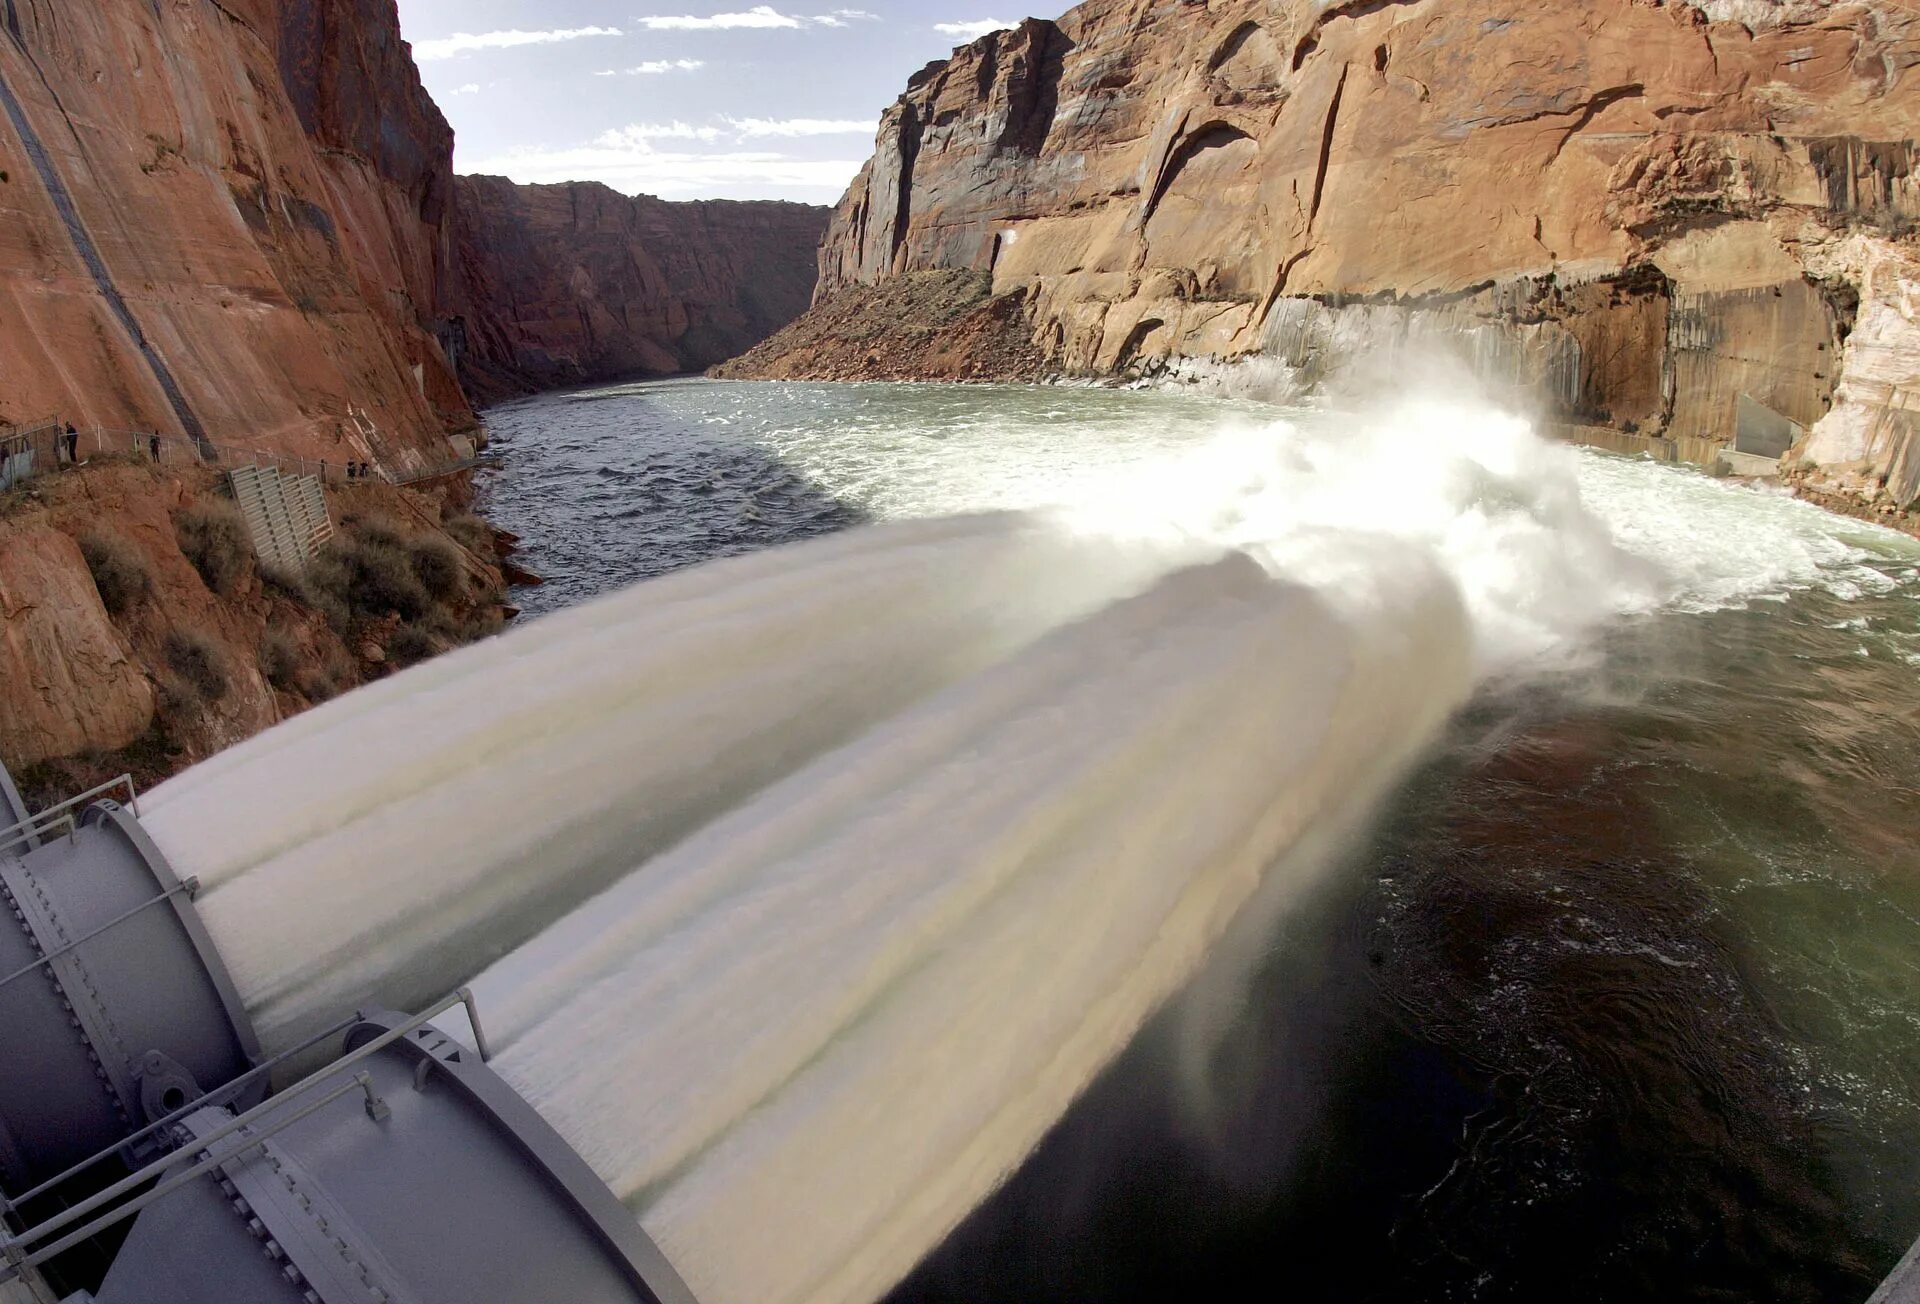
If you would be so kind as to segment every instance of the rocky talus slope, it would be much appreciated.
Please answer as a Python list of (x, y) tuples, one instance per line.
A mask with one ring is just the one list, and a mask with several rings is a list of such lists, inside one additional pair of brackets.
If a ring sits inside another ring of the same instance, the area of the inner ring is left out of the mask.
[[(1430, 345), (1464, 355), (1483, 375), (1530, 390), (1562, 421), (1622, 446), (1704, 458), (1745, 430), (1747, 447), (1794, 439), (1800, 474), (1890, 509), (1920, 497), (1920, 186), (1913, 140), (1920, 131), (1920, 14), (1892, 0), (1090, 0), (1065, 14), (984, 38), (920, 72), (882, 121), (875, 154), (838, 208), (822, 251), (815, 317), (846, 316), (845, 297), (915, 272), (982, 272), (1019, 311), (996, 310), (1061, 373), (1098, 375), (1150, 372), (1181, 358), (1275, 355), (1313, 381), (1329, 360), (1374, 348)], [(868, 345), (802, 323), (805, 357), (763, 350), (743, 374), (857, 374)], [(962, 376), (993, 370), (962, 354), (935, 374)]]

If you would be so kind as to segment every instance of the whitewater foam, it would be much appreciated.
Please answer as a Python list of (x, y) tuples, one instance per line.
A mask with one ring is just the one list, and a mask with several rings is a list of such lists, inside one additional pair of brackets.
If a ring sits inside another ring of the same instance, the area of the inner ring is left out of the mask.
[[(890, 1286), (1004, 1176), (1153, 1010), (1179, 988), (1278, 856), (1356, 790), (1373, 791), (1426, 744), (1470, 684), (1468, 623), (1451, 585), (1435, 568), (1408, 560), (1365, 622), (1235, 553), (1066, 629), (809, 766), (662, 857), (475, 983), (500, 1048), (494, 1063), (630, 1203), (700, 1297), (719, 1302), (866, 1299)], [(580, 1046), (605, 1050), (593, 1072), (580, 1072)]]

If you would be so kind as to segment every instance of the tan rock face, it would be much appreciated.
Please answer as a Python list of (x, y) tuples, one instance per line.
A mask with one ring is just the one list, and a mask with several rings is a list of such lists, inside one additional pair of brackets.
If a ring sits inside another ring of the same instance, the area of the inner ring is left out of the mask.
[(1911, 245), (1920, 199), (1913, 140), (1920, 130), (1920, 15), (1889, 0), (1815, 4), (1805, 0), (1593, 0), (1091, 0), (1063, 15), (980, 40), (920, 74), (883, 120), (875, 155), (836, 211), (822, 255), (819, 301), (905, 273), (953, 268), (992, 273), (996, 290), (1026, 295), (1026, 326), (1060, 371), (1100, 374), (1152, 368), (1171, 358), (1276, 352), (1312, 370), (1330, 350), (1444, 337), (1486, 371), (1546, 392), (1569, 418), (1680, 441), (1732, 439), (1742, 394), (1805, 427), (1825, 419), (1840, 377), (1856, 284), (1826, 278), (1810, 251), (1855, 228)]
[(666, 202), (644, 196), (631, 199), (597, 183), (521, 187), (501, 177), (463, 177), (458, 180), (457, 248), (463, 285), (464, 372), (473, 388), (488, 393), (622, 376), (696, 371), (745, 351), (800, 315), (808, 304), (816, 279), (815, 255), (829, 210), (790, 203)]

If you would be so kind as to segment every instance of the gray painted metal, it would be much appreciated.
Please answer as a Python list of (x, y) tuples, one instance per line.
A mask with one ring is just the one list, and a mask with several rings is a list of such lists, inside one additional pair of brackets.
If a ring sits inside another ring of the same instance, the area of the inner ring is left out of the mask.
[(1920, 1243), (1916, 1243), (1886, 1280), (1869, 1300), (1867, 1304), (1920, 1304)]
[[(26, 823), (31, 815), (4, 765), (0, 765), (0, 830), (6, 830)], [(32, 840), (27, 845), (37, 845), (37, 840)]]
[[(595, 1304), (694, 1304), (692, 1295), (634, 1218), (552, 1129), (469, 1049), (428, 1024), (410, 1031), (355, 1065), (323, 1071), (275, 1101), (237, 1136), (217, 1137), (231, 1118), (224, 1110), (200, 1111), (184, 1121), (182, 1169), (210, 1157), (224, 1162), (142, 1211), (98, 1298), (99, 1304), (271, 1304), (304, 1300), (320, 1304), (517, 1304), (538, 1300), (591, 1301)], [(351, 1031), (348, 1052), (409, 1023), (403, 1016), (381, 1013)], [(277, 1274), (272, 1285), (257, 1269), (265, 1261)], [(288, 1118), (274, 1116), (283, 1100)]]
[(117, 1145), (158, 1116), (240, 1076), (256, 1061), (260, 1052), (243, 1007), (191, 904), (193, 884), (180, 881), (133, 817), (113, 802), (93, 806), (69, 836), (54, 837), (24, 855), (0, 855), (0, 898), (13, 920), (0, 919), (0, 1191), (16, 1196)]

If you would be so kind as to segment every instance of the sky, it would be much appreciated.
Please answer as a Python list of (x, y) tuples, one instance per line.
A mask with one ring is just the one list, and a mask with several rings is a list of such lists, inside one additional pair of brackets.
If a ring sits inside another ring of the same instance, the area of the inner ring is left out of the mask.
[(880, 113), (902, 93), (911, 74), (988, 31), (1012, 25), (1022, 13), (995, 0), (801, 0), (761, 5), (739, 0), (399, 0), (403, 34), (412, 44), (425, 84), (456, 130), (458, 172), (499, 174), (526, 183), (597, 179), (621, 191), (671, 199), (730, 198), (835, 203), (870, 153)]

